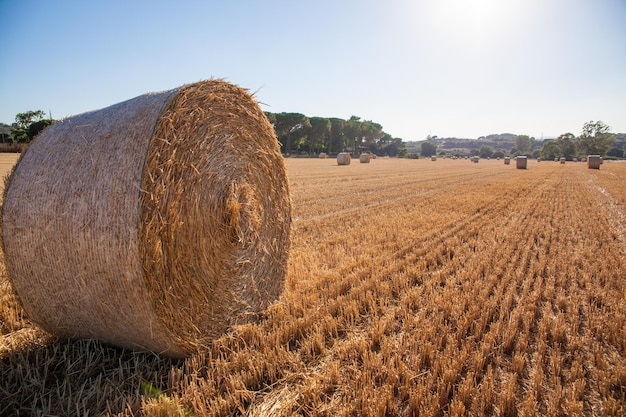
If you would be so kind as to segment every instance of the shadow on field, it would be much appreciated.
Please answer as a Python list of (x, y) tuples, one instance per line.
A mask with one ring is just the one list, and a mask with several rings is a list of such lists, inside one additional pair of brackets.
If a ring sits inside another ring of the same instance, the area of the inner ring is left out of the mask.
[(168, 376), (172, 368), (182, 365), (182, 361), (162, 358), (150, 353), (140, 353), (103, 344), (93, 340), (67, 340), (53, 339), (50, 343), (43, 345), (29, 344), (6, 353), (0, 357), (0, 416), (41, 415), (100, 415), (106, 413), (116, 414), (125, 411), (135, 414), (141, 409), (141, 396), (149, 396), (167, 389)]

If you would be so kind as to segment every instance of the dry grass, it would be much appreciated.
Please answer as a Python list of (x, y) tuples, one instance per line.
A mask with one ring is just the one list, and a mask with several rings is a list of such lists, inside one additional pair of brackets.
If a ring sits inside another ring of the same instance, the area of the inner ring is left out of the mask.
[[(588, 170), (585, 163), (529, 162), (526, 171), (494, 161), (443, 160), (439, 161), (379, 159), (372, 163), (339, 167), (334, 160), (286, 159), (295, 216), (287, 285), (282, 298), (268, 309), (258, 323), (239, 326), (204, 351), (180, 362), (105, 346), (95, 342), (69, 342), (51, 338), (34, 329), (17, 307), (5, 282), (1, 288), (3, 348), (0, 352), (0, 414), (107, 414), (123, 416), (194, 415), (198, 416), (263, 415), (351, 416), (356, 415), (454, 416), (624, 415), (626, 404), (626, 239), (625, 229), (626, 164), (606, 161), (601, 170)], [(20, 339), (22, 332), (36, 331), (40, 336)]]

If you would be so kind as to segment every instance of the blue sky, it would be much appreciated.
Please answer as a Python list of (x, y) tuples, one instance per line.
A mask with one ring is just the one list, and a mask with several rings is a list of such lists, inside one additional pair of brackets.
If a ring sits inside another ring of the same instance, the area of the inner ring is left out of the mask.
[(42, 109), (57, 119), (108, 106), (144, 94), (211, 78), (222, 78), (252, 91), (264, 110), (274, 112), (299, 112), (311, 116), (348, 118), (353, 115), (380, 123), (388, 134), (408, 140), (422, 140), (428, 135), (474, 138), (493, 133), (527, 134), (534, 137), (554, 137), (567, 132), (579, 134), (585, 121), (602, 120), (615, 132), (626, 132), (626, 0), (257, 0), (160, 1), (122, 0), (93, 1), (47, 0), (0, 0), (0, 122), (11, 124), (19, 112)]

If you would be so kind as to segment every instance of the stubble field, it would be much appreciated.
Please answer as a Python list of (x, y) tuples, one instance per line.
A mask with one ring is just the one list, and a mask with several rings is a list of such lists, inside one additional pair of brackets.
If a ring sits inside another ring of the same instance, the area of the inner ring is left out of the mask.
[(281, 416), (395, 416), (447, 416), (624, 415), (626, 408), (626, 163), (606, 161), (599, 170), (589, 170), (584, 163), (529, 162), (527, 171), (497, 161), (378, 159), (339, 167), (333, 159), (286, 159), (293, 203), (292, 247), (284, 295), (254, 323), (240, 326), (186, 361), (176, 361), (101, 345), (94, 341), (60, 341), (35, 327), (20, 310), (3, 270), (0, 279), (0, 414), (112, 415)]

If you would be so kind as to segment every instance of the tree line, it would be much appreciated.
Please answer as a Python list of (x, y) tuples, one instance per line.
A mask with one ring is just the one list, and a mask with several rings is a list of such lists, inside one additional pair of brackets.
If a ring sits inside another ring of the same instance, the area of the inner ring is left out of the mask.
[[(525, 155), (532, 158), (553, 159), (565, 158), (569, 160), (588, 155), (598, 155), (619, 158), (626, 157), (626, 141), (623, 135), (615, 135), (610, 132), (610, 127), (601, 121), (591, 121), (584, 124), (580, 135), (576, 136), (571, 133), (565, 133), (555, 139), (537, 140), (527, 135), (518, 135), (504, 134), (501, 142), (487, 141), (484, 137), (477, 140), (458, 139), (454, 138), (442, 139), (435, 137), (430, 137), (420, 144), (420, 156), (429, 157), (437, 154), (441, 155), (462, 156), (468, 155), (484, 158)], [(460, 149), (469, 149), (468, 153)], [(621, 140), (616, 143), (616, 137)], [(498, 144), (494, 150), (494, 143)]]
[[(264, 113), (273, 126), (283, 154), (288, 155), (316, 155), (320, 153), (334, 154), (347, 151), (355, 155), (367, 152), (382, 156), (410, 156), (405, 143), (401, 138), (395, 138), (385, 132), (379, 123), (353, 116), (346, 120), (339, 118), (309, 117), (300, 113)], [(581, 134), (577, 136), (571, 133), (565, 133), (556, 138), (540, 141), (526, 135), (494, 135), (473, 140), (451, 138), (443, 139), (434, 136), (421, 143), (419, 154), (425, 158), (438, 154), (442, 155), (463, 156), (457, 147), (471, 148), (468, 155), (485, 158), (524, 155), (535, 158), (550, 159), (566, 158), (567, 160), (588, 155), (596, 155), (620, 158), (626, 157), (626, 136), (612, 134), (610, 127), (601, 121), (589, 121), (583, 125)], [(15, 122), (11, 126), (3, 125), (0, 131), (0, 142), (4, 144), (27, 144), (46, 127), (54, 123), (53, 119), (45, 117), (45, 112), (38, 110), (16, 114)], [(495, 149), (489, 145), (480, 143), (487, 139), (495, 140), (498, 136), (507, 139), (501, 144), (512, 144), (509, 149)], [(621, 140), (615, 145), (616, 136)]]
[(321, 153), (334, 154), (341, 152), (351, 152), (354, 156), (366, 152), (379, 155), (398, 156), (405, 156), (407, 151), (401, 138), (395, 138), (383, 131), (383, 127), (378, 123), (368, 120), (362, 120), (357, 116), (352, 116), (347, 120), (339, 118), (309, 117), (300, 113), (277, 113), (265, 112), (268, 119), (273, 126), (281, 146), (282, 153), (286, 155), (300, 154), (313, 155)]
[(557, 159), (564, 158), (568, 160), (582, 156), (593, 155), (620, 157), (624, 157), (624, 149), (612, 148), (615, 141), (615, 135), (610, 132), (610, 127), (601, 121), (591, 121), (584, 124), (581, 134), (577, 137), (571, 133), (566, 133), (561, 135), (555, 139), (545, 141), (541, 149), (540, 156), (545, 159)]

